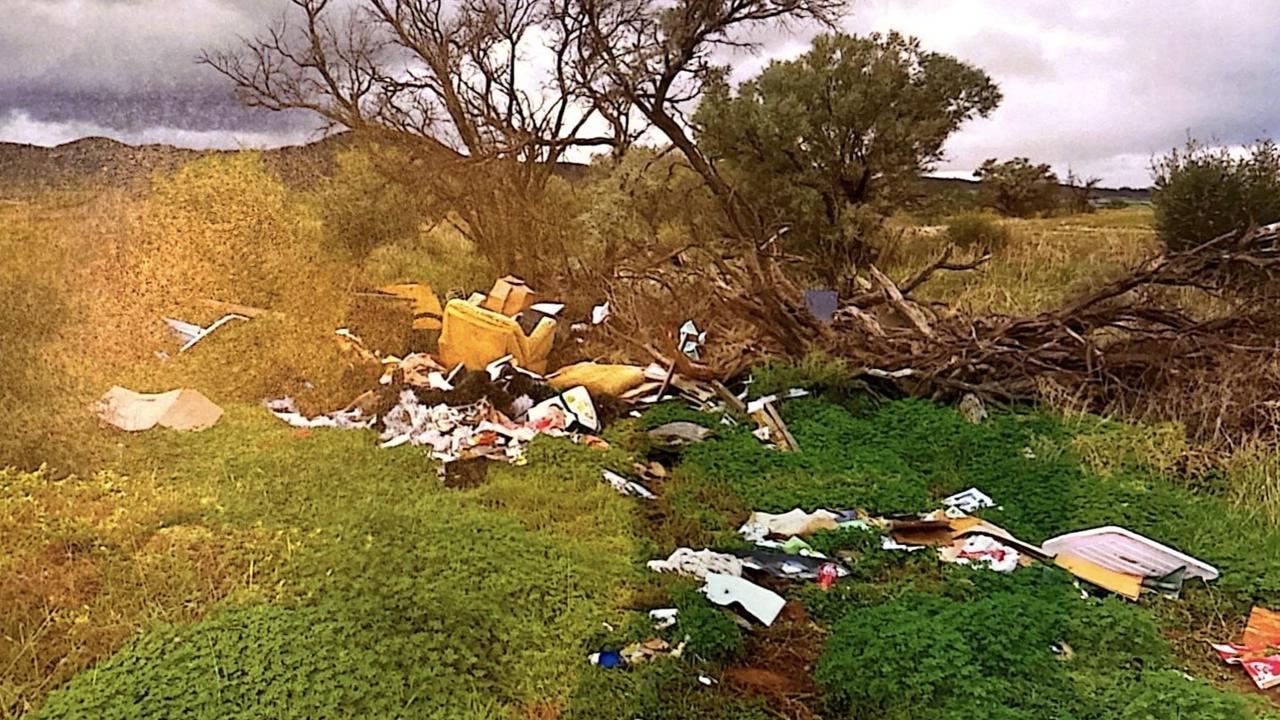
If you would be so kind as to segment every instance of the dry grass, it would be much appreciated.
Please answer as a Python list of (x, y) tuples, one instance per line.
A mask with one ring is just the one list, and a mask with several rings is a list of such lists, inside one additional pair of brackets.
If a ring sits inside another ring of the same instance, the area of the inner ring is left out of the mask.
[(239, 591), (247, 598), (260, 597), (274, 541), (269, 533), (254, 530), (228, 531), (202, 522), (207, 503), (188, 497), (155, 480), (103, 473), (87, 478), (52, 479), (44, 472), (28, 473), (0, 470), (0, 578), (0, 718), (18, 717), (33, 707), (50, 689), (112, 652), (139, 628), (156, 621), (175, 622), (197, 619), (212, 603)]
[[(1086, 292), (1110, 280), (1158, 251), (1150, 207), (1136, 207), (1058, 218), (1002, 221), (1013, 235), (1006, 246), (995, 250), (991, 262), (976, 272), (940, 274), (916, 293), (922, 299), (946, 302), (959, 309), (976, 313), (1031, 314), (1054, 306), (1077, 293)], [(883, 264), (893, 276), (905, 276), (937, 254), (947, 241), (945, 226), (906, 228), (902, 242), (891, 249)]]

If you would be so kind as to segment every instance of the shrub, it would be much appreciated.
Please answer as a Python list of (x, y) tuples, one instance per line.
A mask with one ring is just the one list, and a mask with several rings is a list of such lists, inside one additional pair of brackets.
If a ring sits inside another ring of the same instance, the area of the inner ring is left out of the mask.
[(986, 160), (974, 174), (980, 180), (979, 193), (982, 203), (1006, 216), (1027, 217), (1049, 212), (1059, 205), (1059, 191), (1058, 178), (1047, 164), (1033, 165), (1026, 157), (1019, 157), (999, 163), (995, 158)]
[(1242, 158), (1225, 148), (1211, 148), (1190, 139), (1184, 148), (1172, 150), (1153, 164), (1154, 187), (1152, 196), (1158, 234), (1167, 249), (1174, 251), (1188, 250), (1221, 235), (1255, 224), (1262, 225), (1280, 220), (1280, 148), (1271, 140), (1255, 143)]
[(1008, 246), (1012, 234), (1009, 228), (987, 214), (979, 213), (965, 213), (951, 219), (948, 223), (946, 232), (949, 240), (959, 248), (984, 252), (999, 252)]

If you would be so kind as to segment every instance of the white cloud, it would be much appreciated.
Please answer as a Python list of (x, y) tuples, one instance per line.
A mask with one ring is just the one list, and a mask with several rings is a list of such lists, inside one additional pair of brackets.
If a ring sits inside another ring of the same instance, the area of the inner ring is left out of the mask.
[(295, 131), (257, 131), (189, 130), (163, 126), (146, 127), (132, 130), (121, 130), (83, 121), (45, 121), (34, 119), (25, 112), (13, 111), (0, 117), (0, 141), (51, 147), (86, 137), (108, 137), (130, 145), (163, 144), (196, 149), (264, 149), (305, 142), (316, 138), (314, 133)]

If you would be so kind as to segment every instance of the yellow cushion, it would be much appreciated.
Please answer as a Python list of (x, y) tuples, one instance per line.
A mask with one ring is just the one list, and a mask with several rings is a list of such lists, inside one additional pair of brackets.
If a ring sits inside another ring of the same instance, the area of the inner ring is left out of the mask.
[(442, 310), (439, 300), (429, 285), (422, 283), (406, 283), (389, 285), (378, 288), (379, 291), (411, 300), (414, 315), (413, 328), (423, 330), (440, 330)]
[(638, 366), (597, 364), (593, 362), (583, 362), (563, 368), (547, 381), (551, 386), (557, 388), (568, 388), (580, 385), (585, 386), (592, 395), (619, 396), (645, 382), (644, 368)]

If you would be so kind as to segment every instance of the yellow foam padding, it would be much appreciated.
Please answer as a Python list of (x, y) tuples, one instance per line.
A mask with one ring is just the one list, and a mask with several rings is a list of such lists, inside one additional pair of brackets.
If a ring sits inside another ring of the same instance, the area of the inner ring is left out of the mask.
[(479, 370), (495, 360), (510, 354), (517, 366), (535, 373), (544, 373), (554, 338), (556, 322), (549, 318), (543, 318), (530, 335), (526, 336), (516, 321), (504, 315), (481, 308), (464, 301), (455, 299), (448, 302), (444, 311), (441, 335), (439, 339), (439, 355), (445, 367), (452, 367), (460, 363), (470, 370)]
[(424, 283), (405, 283), (382, 286), (378, 288), (379, 291), (408, 299), (412, 302), (412, 307), (414, 315), (413, 328), (421, 330), (440, 330), (442, 326), (441, 316), (442, 312), (440, 301), (430, 286)]
[(1063, 553), (1056, 556), (1054, 560), (1055, 564), (1082, 580), (1132, 600), (1137, 600), (1142, 590), (1142, 577), (1117, 572), (1103, 567), (1083, 558)]
[(619, 396), (645, 382), (644, 368), (639, 366), (600, 364), (589, 361), (564, 367), (548, 380), (550, 385), (558, 389), (565, 389), (580, 385), (585, 387), (593, 395)]

